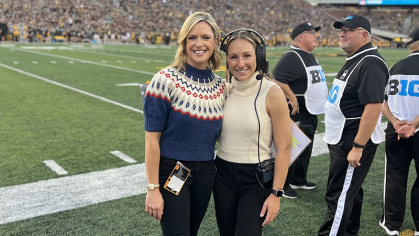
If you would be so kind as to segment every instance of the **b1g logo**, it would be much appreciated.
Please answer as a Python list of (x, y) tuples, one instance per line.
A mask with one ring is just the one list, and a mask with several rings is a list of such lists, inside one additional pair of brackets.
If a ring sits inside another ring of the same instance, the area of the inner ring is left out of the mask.
[[(411, 96), (415, 97), (419, 97), (419, 81), (417, 80), (413, 80), (409, 82), (408, 80), (399, 80), (395, 79), (390, 81), (389, 86), (390, 86), (389, 91), (389, 95)], [(400, 89), (399, 88), (399, 84), (400, 86), (401, 84)]]
[(339, 91), (339, 86), (335, 85), (333, 85), (330, 90), (329, 93), (327, 100), (329, 102), (332, 104), (336, 101)]
[(321, 82), (325, 82), (326, 78), (324, 74), (324, 71), (321, 69), (317, 69), (319, 70), (311, 70), (310, 72), (312, 79), (312, 84), (313, 84)]

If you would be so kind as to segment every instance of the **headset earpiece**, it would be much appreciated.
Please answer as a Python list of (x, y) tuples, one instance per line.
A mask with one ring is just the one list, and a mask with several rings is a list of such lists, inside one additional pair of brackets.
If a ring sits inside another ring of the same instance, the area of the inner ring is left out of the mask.
[(257, 32), (251, 29), (247, 29), (243, 28), (241, 29), (233, 30), (223, 37), (222, 42), (221, 40), (220, 50), (226, 53), (227, 53), (226, 43), (227, 44), (228, 43), (228, 39), (235, 33), (241, 31), (246, 31), (253, 34), (259, 39), (256, 48), (256, 56), (257, 68), (263, 71), (263, 73), (268, 73), (269, 63), (266, 59), (266, 43), (262, 36)]

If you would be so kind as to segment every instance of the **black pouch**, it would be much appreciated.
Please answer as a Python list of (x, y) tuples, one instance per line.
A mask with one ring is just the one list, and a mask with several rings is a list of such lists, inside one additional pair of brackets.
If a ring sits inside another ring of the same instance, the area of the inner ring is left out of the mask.
[(269, 159), (259, 163), (257, 167), (257, 176), (260, 182), (262, 183), (266, 183), (272, 180), (274, 175), (274, 168), (275, 160), (276, 159), (272, 158), (270, 159)]

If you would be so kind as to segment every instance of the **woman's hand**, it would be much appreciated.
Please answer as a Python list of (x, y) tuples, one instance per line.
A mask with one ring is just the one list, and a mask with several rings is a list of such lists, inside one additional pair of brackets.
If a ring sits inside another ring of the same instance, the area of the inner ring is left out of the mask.
[(262, 210), (260, 214), (260, 217), (263, 217), (265, 214), (266, 212), (266, 217), (264, 223), (263, 221), (262, 226), (265, 226), (272, 222), (274, 220), (278, 213), (280, 208), (280, 197), (278, 197), (272, 194), (270, 194), (270, 196), (264, 202)]
[(146, 197), (146, 205), (145, 209), (148, 214), (149, 214), (157, 220), (161, 220), (163, 212), (164, 202), (161, 194), (159, 190), (160, 189), (156, 189), (152, 191), (148, 191)]

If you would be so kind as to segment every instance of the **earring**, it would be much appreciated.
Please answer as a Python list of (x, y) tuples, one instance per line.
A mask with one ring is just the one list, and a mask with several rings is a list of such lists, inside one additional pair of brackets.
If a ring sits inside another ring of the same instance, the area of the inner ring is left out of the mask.
[(230, 73), (231, 73), (229, 69), (227, 71), (227, 80), (230, 84), (231, 82)]

